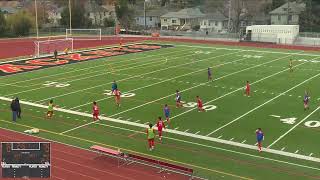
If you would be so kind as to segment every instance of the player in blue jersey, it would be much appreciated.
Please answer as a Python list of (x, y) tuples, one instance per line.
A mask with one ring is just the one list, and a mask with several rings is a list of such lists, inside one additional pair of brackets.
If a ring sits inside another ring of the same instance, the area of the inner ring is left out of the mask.
[(169, 125), (170, 122), (170, 109), (168, 105), (166, 104), (165, 103), (164, 109), (164, 113), (166, 120)]
[(212, 71), (210, 67), (208, 67), (208, 81), (212, 81)]
[(182, 107), (182, 105), (181, 98), (182, 100), (181, 95), (179, 90), (176, 90), (176, 100), (175, 98), (176, 102), (176, 107), (178, 108)]
[(263, 151), (262, 150), (262, 142), (264, 139), (264, 134), (261, 129), (262, 128), (258, 128), (256, 131), (256, 135), (258, 148), (259, 152)]
[(303, 98), (304, 106), (304, 110), (310, 109), (309, 108), (309, 101), (310, 97), (307, 91), (305, 91), (304, 100)]
[(112, 91), (111, 89), (111, 94), (114, 94), (115, 90), (117, 90), (118, 89), (116, 81), (114, 80), (112, 84), (112, 89), (111, 87)]

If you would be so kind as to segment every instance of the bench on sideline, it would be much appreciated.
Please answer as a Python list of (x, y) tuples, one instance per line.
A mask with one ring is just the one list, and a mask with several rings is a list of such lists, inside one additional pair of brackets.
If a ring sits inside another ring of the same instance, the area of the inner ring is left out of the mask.
[(94, 145), (90, 147), (90, 149), (101, 154), (117, 158), (118, 162), (118, 168), (120, 165), (120, 160), (124, 160), (125, 162), (126, 158), (126, 157), (124, 153), (119, 150), (118, 151), (116, 150), (111, 149), (96, 145)]
[(153, 159), (148, 157), (132, 154), (126, 154), (122, 152), (119, 150), (115, 150), (96, 145), (94, 145), (90, 147), (90, 149), (101, 154), (117, 158), (118, 160), (118, 167), (120, 167), (120, 160), (124, 160), (124, 165), (128, 165), (133, 163), (137, 163), (156, 168), (160, 169), (159, 173), (164, 172), (166, 171), (188, 176), (192, 179), (193, 179), (194, 171), (193, 169), (179, 165), (173, 164), (155, 159)]
[(166, 162), (150, 158), (143, 156), (131, 154), (128, 154), (128, 157), (131, 161), (140, 163), (157, 168), (161, 168), (160, 169), (159, 173), (166, 171), (172, 172), (188, 176), (189, 176), (191, 180), (193, 177), (194, 170), (193, 169), (178, 165), (173, 164)]

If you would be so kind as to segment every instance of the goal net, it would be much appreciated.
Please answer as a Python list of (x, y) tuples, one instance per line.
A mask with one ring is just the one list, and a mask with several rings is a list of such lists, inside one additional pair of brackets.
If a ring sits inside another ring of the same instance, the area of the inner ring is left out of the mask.
[(66, 38), (72, 38), (76, 40), (101, 40), (101, 29), (66, 29)]
[(58, 53), (59, 54), (73, 52), (73, 39), (71, 38), (67, 38), (65, 39), (56, 39), (39, 41), (35, 41), (35, 57), (42, 57), (46, 56), (53, 55), (54, 51), (56, 50)]

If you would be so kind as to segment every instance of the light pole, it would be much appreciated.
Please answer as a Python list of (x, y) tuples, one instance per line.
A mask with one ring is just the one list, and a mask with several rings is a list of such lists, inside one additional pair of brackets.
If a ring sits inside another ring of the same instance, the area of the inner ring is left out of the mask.
[(35, 0), (35, 14), (36, 18), (35, 16), (36, 20), (36, 30), (37, 40), (39, 38), (39, 34), (38, 25), (38, 20), (37, 7), (37, 0)]
[(145, 0), (144, 3), (144, 28), (146, 31), (146, 23), (147, 25), (146, 20), (146, 4), (147, 0)]
[(71, 0), (69, 0), (69, 17), (70, 15), (69, 19), (69, 23), (70, 27), (69, 26), (70, 30), (70, 33), (72, 33), (72, 19), (71, 14), (72, 16), (71, 7)]

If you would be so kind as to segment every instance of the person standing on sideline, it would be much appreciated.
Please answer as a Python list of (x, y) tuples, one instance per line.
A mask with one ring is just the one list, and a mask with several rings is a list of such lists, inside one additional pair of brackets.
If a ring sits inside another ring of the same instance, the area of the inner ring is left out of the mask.
[(262, 128), (258, 128), (256, 131), (256, 136), (257, 140), (258, 150), (260, 153), (262, 150), (262, 142), (264, 139), (264, 134), (261, 129)]
[(150, 152), (151, 151), (153, 150), (155, 146), (154, 143), (155, 136), (155, 132), (153, 128), (153, 126), (150, 122), (149, 127), (147, 130), (147, 136), (149, 148)]
[(11, 103), (12, 118), (13, 121), (16, 122), (17, 114), (17, 108), (18, 110), (15, 99), (13, 99)]
[(54, 52), (54, 58), (57, 62), (57, 59), (58, 53), (56, 49)]
[(15, 101), (17, 108), (17, 116), (20, 120), (21, 118), (21, 108), (20, 103), (18, 97), (16, 97)]

